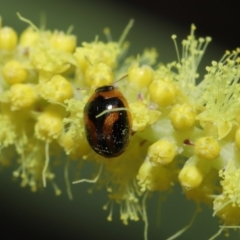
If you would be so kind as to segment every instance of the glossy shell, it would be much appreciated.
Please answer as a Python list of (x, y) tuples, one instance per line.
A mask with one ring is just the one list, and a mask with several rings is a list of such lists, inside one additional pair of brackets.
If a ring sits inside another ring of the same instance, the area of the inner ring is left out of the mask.
[[(85, 129), (87, 139), (92, 149), (97, 153), (105, 157), (109, 158), (116, 157), (122, 154), (125, 150), (129, 142), (131, 135), (131, 116), (129, 110), (123, 110), (111, 111), (111, 109), (120, 108), (129, 108), (126, 100), (121, 93), (113, 86), (104, 86), (96, 89), (94, 94), (91, 96), (84, 109), (84, 113)], [(99, 117), (95, 117), (100, 114), (105, 110), (110, 110)]]

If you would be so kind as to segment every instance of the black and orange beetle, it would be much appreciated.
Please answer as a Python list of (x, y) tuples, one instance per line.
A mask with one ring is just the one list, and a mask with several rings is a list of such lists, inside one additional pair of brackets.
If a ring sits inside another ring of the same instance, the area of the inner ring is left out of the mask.
[(132, 124), (131, 119), (131, 115), (128, 109), (128, 104), (121, 92), (111, 85), (106, 85), (108, 86), (103, 86), (96, 89), (94, 94), (90, 98), (85, 106), (84, 110), (84, 114), (85, 130), (87, 139), (89, 144), (94, 151), (100, 155), (107, 158), (111, 158), (116, 157), (122, 154), (125, 150), (129, 142), (131, 135), (131, 130)]

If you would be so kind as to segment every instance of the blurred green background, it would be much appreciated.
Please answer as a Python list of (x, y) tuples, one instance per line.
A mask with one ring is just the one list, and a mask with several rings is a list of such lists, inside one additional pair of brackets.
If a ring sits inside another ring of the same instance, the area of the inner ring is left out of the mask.
[[(78, 46), (83, 41), (92, 41), (98, 34), (101, 40), (106, 40), (102, 31), (104, 27), (110, 27), (114, 40), (118, 40), (123, 30), (130, 18), (135, 18), (135, 23), (127, 38), (131, 43), (130, 54), (141, 53), (145, 47), (156, 47), (159, 53), (159, 61), (166, 63), (176, 59), (176, 53), (170, 36), (174, 33), (178, 35), (179, 46), (182, 39), (189, 33), (190, 25), (193, 21), (197, 26), (197, 37), (206, 32), (211, 36), (211, 28), (216, 37), (214, 23), (209, 22), (202, 26), (208, 26), (207, 31), (199, 27), (205, 20), (206, 9), (189, 8), (189, 18), (178, 8), (174, 6), (174, 1), (169, 1), (169, 5), (164, 1), (117, 1), (111, 0), (93, 1), (81, 0), (77, 1), (43, 0), (39, 1), (21, 0), (0, 0), (0, 13), (3, 19), (3, 25), (11, 26), (19, 32), (26, 28), (27, 24), (18, 19), (16, 12), (29, 19), (39, 27), (41, 12), (45, 12), (47, 19), (47, 29), (67, 30), (70, 25), (74, 25), (73, 33), (78, 36)], [(4, 169), (0, 175), (0, 221), (1, 239), (51, 239), (55, 238), (62, 239), (112, 239), (116, 240), (125, 239), (143, 239), (143, 222), (130, 222), (129, 226), (124, 226), (119, 219), (119, 208), (115, 207), (113, 222), (108, 222), (106, 218), (108, 213), (101, 208), (107, 201), (105, 194), (96, 192), (91, 196), (87, 195), (88, 184), (81, 184), (72, 186), (74, 201), (69, 201), (65, 189), (65, 184), (63, 180), (63, 172), (59, 171), (57, 177), (57, 181), (64, 193), (59, 197), (55, 197), (54, 192), (50, 185), (43, 191), (32, 194), (28, 188), (24, 189), (20, 188), (19, 182), (13, 182), (11, 173), (12, 169)], [(179, 187), (176, 193), (170, 195), (169, 200), (164, 203), (161, 210), (162, 214), (160, 227), (156, 227), (157, 209), (157, 197), (148, 201), (149, 235), (149, 240), (165, 239), (187, 224), (190, 220), (194, 211), (194, 204), (186, 200)], [(183, 240), (193, 239), (198, 240), (206, 239), (213, 235), (218, 229), (218, 221), (211, 218), (211, 211), (205, 211), (198, 216), (192, 228), (178, 239)], [(218, 60), (223, 53), (225, 48), (234, 48), (235, 41), (229, 42), (224, 40), (224, 35), (221, 44), (225, 44), (224, 48), (218, 45), (217, 39), (210, 45), (201, 67), (201, 72), (211, 60)], [(202, 11), (203, 20), (194, 18), (194, 10), (197, 14)], [(229, 239), (239, 239), (239, 235), (233, 233)], [(227, 17), (220, 11), (216, 17), (220, 18)], [(229, 30), (227, 25), (221, 27)], [(217, 239), (226, 239), (221, 236)]]

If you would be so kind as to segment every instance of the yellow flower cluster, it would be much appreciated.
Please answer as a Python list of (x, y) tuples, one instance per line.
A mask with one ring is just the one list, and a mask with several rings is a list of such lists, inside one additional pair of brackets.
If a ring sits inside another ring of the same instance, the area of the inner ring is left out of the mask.
[[(29, 186), (31, 190), (35, 191), (51, 183), (57, 196), (63, 191), (56, 185), (54, 168), (63, 164), (68, 196), (72, 198), (71, 183), (86, 182), (94, 183), (101, 189), (107, 191), (109, 200), (103, 209), (109, 210), (108, 220), (112, 221), (113, 205), (117, 203), (120, 207), (120, 218), (125, 225), (130, 220), (136, 221), (142, 219), (145, 223), (144, 235), (147, 240), (147, 225), (146, 200), (155, 192), (169, 192), (177, 183), (181, 185), (187, 198), (199, 204), (204, 203), (213, 208), (214, 214), (222, 221), (222, 226), (212, 239), (228, 228), (240, 228), (240, 83), (240, 48), (232, 52), (227, 51), (219, 62), (214, 61), (206, 68), (207, 72), (198, 85), (198, 66), (211, 38), (195, 38), (195, 26), (192, 25), (190, 34), (182, 43), (182, 55), (179, 54), (175, 35), (171, 36), (176, 48), (178, 60), (168, 64), (156, 64), (157, 54), (156, 49), (148, 49), (137, 56), (125, 58), (126, 52), (129, 45), (124, 39), (134, 23), (131, 19), (118, 42), (112, 41), (109, 29), (104, 30), (108, 40), (107, 44), (97, 38), (92, 42), (84, 42), (78, 48), (76, 37), (69, 32), (41, 30), (28, 20), (18, 15), (21, 20), (28, 23), (29, 27), (19, 35), (10, 27), (0, 27), (0, 56), (1, 60), (0, 71), (0, 143), (1, 155), (0, 162), (2, 167), (13, 166), (13, 176), (21, 179), (21, 186)], [(125, 74), (126, 78), (116, 84), (127, 100), (132, 118), (132, 135), (129, 145), (123, 154), (115, 158), (105, 158), (94, 152), (88, 144), (85, 133), (83, 108), (96, 88), (106, 85), (111, 85)], [(85, 165), (91, 165), (93, 170), (93, 178), (78, 180)], [(77, 164), (75, 179), (68, 175), (69, 164)]]

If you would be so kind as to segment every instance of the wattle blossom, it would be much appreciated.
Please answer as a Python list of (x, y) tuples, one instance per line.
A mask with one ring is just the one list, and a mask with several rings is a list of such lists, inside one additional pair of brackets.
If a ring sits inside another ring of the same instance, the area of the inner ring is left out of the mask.
[[(1, 60), (0, 89), (1, 110), (0, 115), (0, 144), (1, 154), (0, 163), (2, 168), (10, 166), (13, 170), (13, 176), (19, 179), (21, 187), (28, 187), (34, 192), (40, 189), (53, 186), (56, 195), (60, 195), (64, 190), (72, 200), (72, 184), (87, 182), (93, 185), (92, 191), (105, 191), (108, 195), (104, 209), (108, 211), (107, 220), (111, 221), (118, 216), (113, 216), (113, 207), (118, 207), (121, 221), (126, 225), (131, 221), (143, 220), (146, 224), (143, 231), (144, 239), (148, 240), (148, 224), (147, 207), (148, 201), (155, 193), (172, 191), (174, 186), (180, 184), (187, 199), (191, 199), (198, 206), (205, 204), (212, 208), (213, 215), (219, 218), (221, 224), (218, 231), (210, 238), (213, 239), (223, 232), (227, 235), (232, 233), (228, 229), (238, 229), (240, 225), (240, 89), (239, 81), (240, 75), (240, 49), (226, 52), (219, 61), (212, 61), (211, 66), (207, 66), (205, 76), (199, 76), (198, 67), (210, 41), (210, 37), (196, 39), (195, 32), (196, 28), (192, 24), (190, 35), (182, 41), (180, 53), (176, 34), (171, 37), (176, 48), (177, 58), (176, 62), (164, 63), (159, 62), (156, 49), (147, 49), (137, 56), (127, 56), (127, 50), (130, 46), (126, 39), (133, 24), (131, 19), (118, 41), (113, 41), (109, 29), (104, 30), (107, 42), (97, 38), (91, 42), (84, 42), (77, 46), (77, 37), (70, 32), (54, 31), (39, 29), (32, 23), (19, 15), (20, 19), (29, 25), (19, 36), (13, 28), (2, 26), (0, 30), (0, 56)], [(130, 142), (125, 151), (119, 157), (105, 158), (94, 152), (87, 142), (85, 131), (84, 108), (89, 98), (97, 88), (106, 85), (113, 85), (121, 91), (128, 102), (132, 125), (132, 134)], [(55, 181), (55, 168), (61, 165), (64, 169), (66, 186), (58, 186)], [(88, 179), (81, 178), (85, 165), (93, 169)], [(173, 240), (189, 228), (190, 224), (168, 238)], [(70, 165), (76, 166), (74, 176), (67, 173)], [(114, 83), (123, 77), (121, 81)]]

